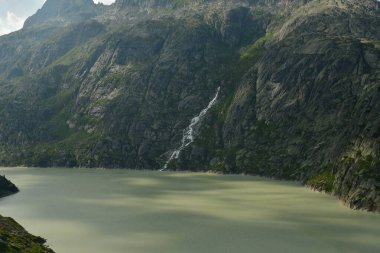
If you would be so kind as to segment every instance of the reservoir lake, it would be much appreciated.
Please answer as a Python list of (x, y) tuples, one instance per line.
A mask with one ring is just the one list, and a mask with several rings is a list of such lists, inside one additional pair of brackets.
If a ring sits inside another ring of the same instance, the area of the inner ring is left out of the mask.
[(56, 253), (241, 253), (296, 253), (300, 252), (315, 253), (369, 253), (380, 252), (380, 214), (352, 210), (346, 207), (334, 197), (307, 189), (297, 183), (271, 180), (258, 177), (201, 173), (165, 172), (121, 170), (49, 168), (0, 168), (0, 174), (4, 175), (19, 187), (20, 193), (0, 199), (0, 215), (12, 217), (34, 235), (42, 236)]

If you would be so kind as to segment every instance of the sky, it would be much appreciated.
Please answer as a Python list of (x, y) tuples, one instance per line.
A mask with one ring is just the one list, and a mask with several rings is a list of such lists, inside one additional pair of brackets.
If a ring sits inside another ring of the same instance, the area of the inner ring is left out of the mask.
[[(32, 15), (40, 8), (41, 8), (45, 0), (0, 0), (0, 35), (2, 35), (21, 29), (26, 18)], [(116, 0), (94, 0), (95, 3), (111, 4)]]

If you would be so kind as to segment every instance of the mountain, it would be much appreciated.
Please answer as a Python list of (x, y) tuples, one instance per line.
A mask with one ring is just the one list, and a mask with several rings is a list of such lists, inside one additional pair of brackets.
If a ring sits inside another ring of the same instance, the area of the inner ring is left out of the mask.
[(92, 0), (51, 0), (45, 2), (42, 8), (38, 10), (36, 14), (30, 17), (25, 21), (24, 28), (28, 28), (29, 27), (53, 24), (60, 25), (68, 25), (70, 24), (88, 20), (88, 19), (96, 17), (98, 13), (96, 6)]
[[(244, 173), (284, 179), (299, 180), (316, 189), (333, 193), (353, 208), (380, 211), (380, 29), (380, 4), (373, 0), (195, 0), (119, 0), (109, 6), (94, 4), (89, 0), (47, 0), (42, 9), (26, 21), (23, 30), (0, 37), (0, 165), (112, 167), (160, 169), (181, 145), (183, 132), (191, 130), (193, 139), (167, 165), (167, 169), (210, 170), (226, 173)], [(210, 101), (216, 97), (216, 102), (199, 121), (190, 128), (191, 120), (209, 105)]]

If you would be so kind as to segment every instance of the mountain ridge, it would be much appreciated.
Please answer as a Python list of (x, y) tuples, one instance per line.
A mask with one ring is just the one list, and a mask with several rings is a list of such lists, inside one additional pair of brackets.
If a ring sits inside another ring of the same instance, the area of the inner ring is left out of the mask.
[(58, 25), (63, 25), (69, 23), (73, 23), (88, 20), (86, 19), (92, 18), (98, 15), (96, 6), (92, 0), (65, 0), (67, 1), (59, 0), (47, 0), (42, 7), (42, 8), (37, 11), (37, 13), (27, 19), (24, 24), (24, 28), (31, 27), (35, 25), (47, 24), (52, 25), (52, 23)]

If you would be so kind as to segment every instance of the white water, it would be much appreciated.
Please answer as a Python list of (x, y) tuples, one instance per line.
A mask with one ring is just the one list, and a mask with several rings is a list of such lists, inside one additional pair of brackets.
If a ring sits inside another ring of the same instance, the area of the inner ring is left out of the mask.
[(0, 199), (0, 215), (13, 217), (30, 232), (46, 238), (50, 246), (58, 253), (309, 253), (380, 253), (380, 215), (351, 210), (343, 206), (333, 197), (309, 190), (295, 183), (268, 180), (255, 177), (231, 176), (197, 173), (184, 173), (118, 170), (70, 169), (0, 168), (0, 174), (4, 174), (20, 188), (20, 192), (12, 196)]
[(179, 156), (183, 149), (190, 145), (194, 140), (194, 127), (199, 124), (199, 123), (216, 102), (220, 91), (220, 87), (218, 87), (216, 93), (214, 97), (209, 103), (207, 107), (201, 111), (198, 115), (193, 118), (192, 118), (191, 122), (189, 126), (183, 130), (183, 136), (182, 138), (180, 147), (173, 151), (169, 158), (166, 162), (162, 170), (160, 171), (165, 171), (172, 160), (180, 158), (179, 157)]

